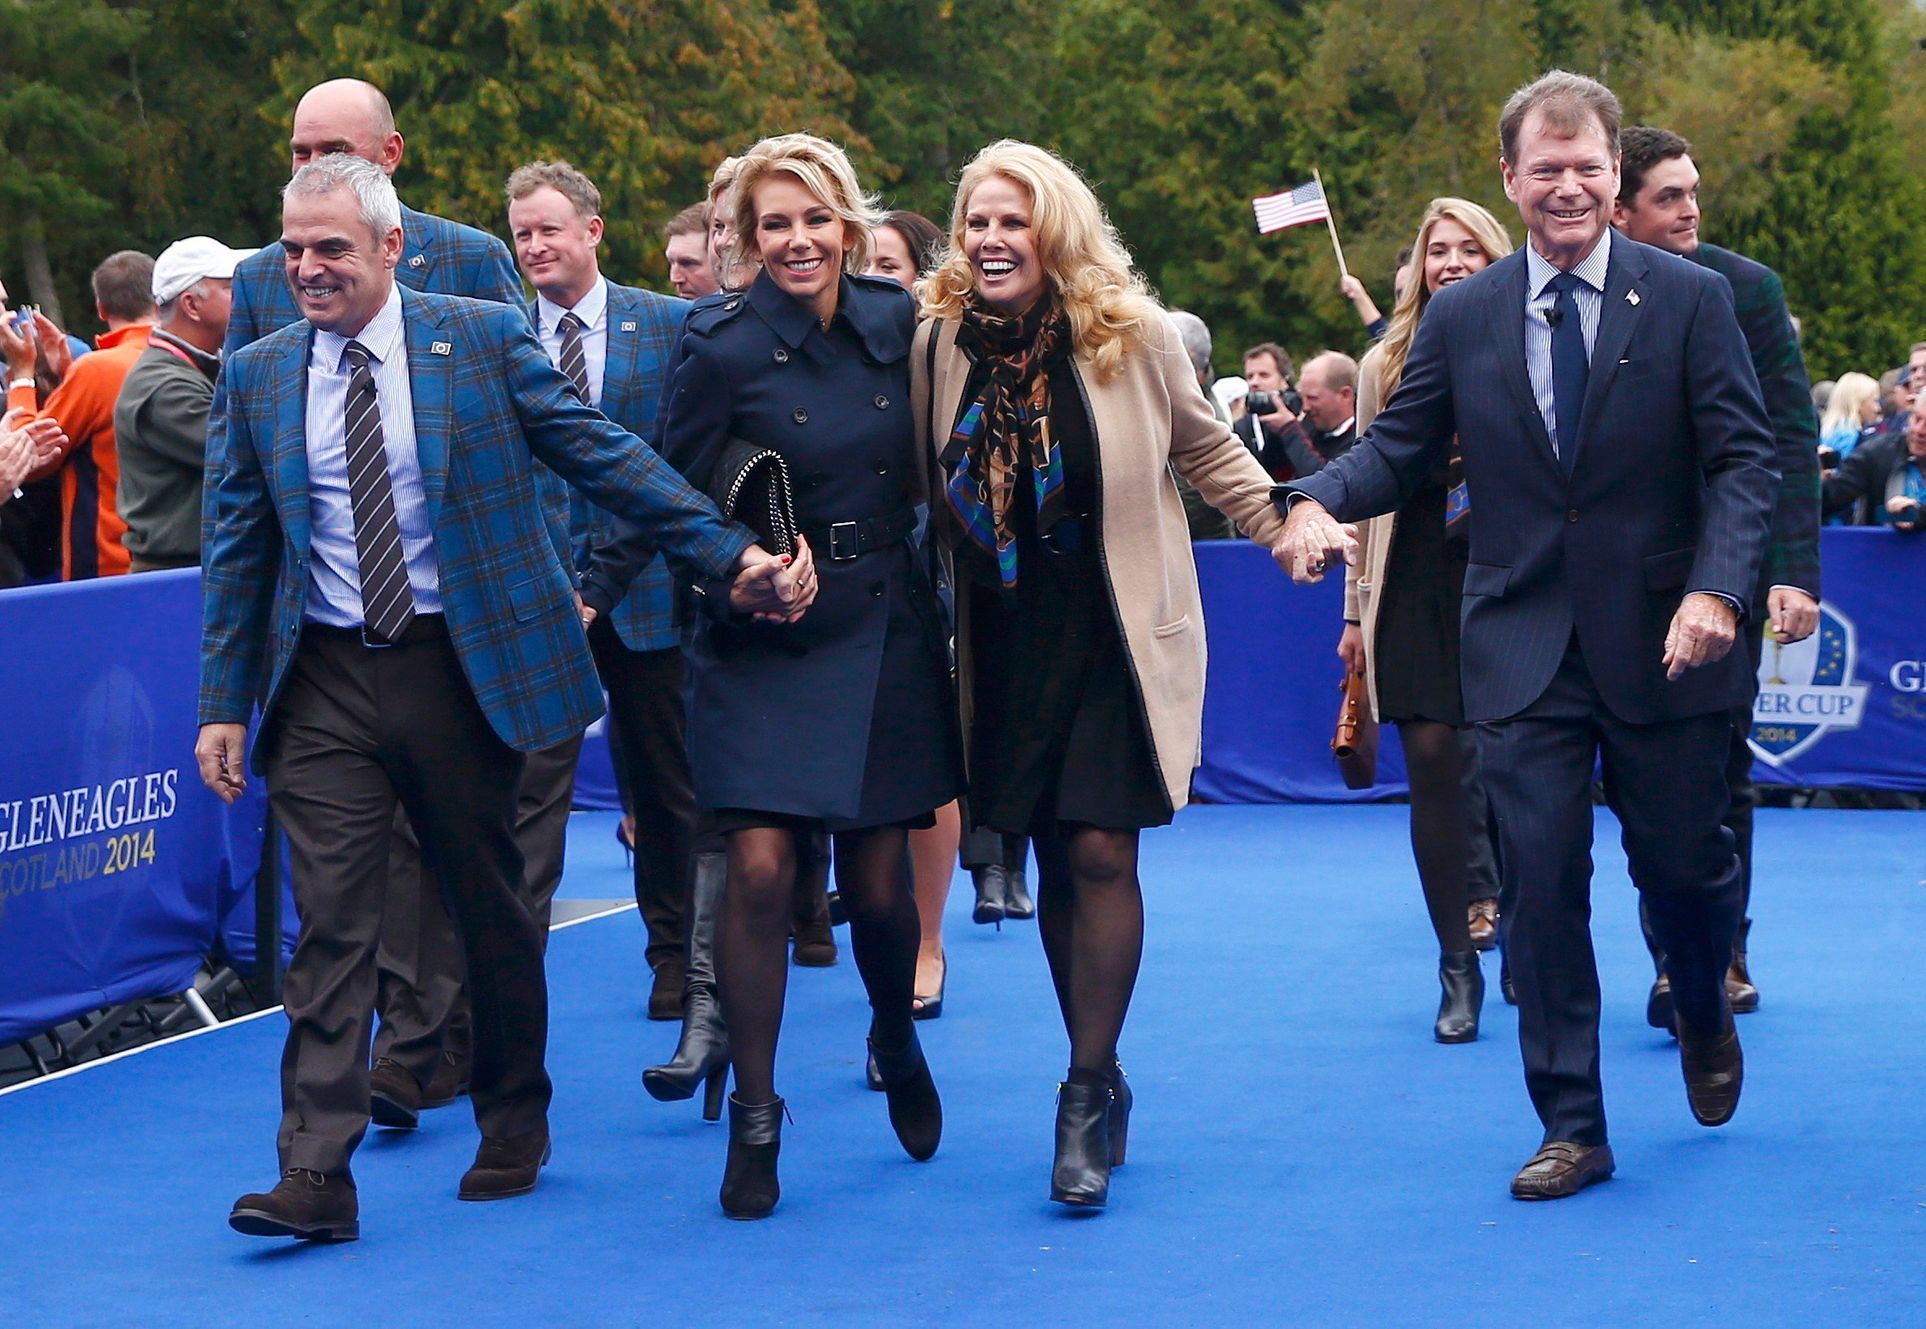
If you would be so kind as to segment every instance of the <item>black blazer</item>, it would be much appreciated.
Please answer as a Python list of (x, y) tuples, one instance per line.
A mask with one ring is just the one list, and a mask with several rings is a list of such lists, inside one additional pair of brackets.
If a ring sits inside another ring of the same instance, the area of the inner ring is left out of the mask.
[(1440, 292), (1429, 304), (1396, 394), (1355, 447), (1316, 475), (1282, 488), (1314, 498), (1344, 522), (1399, 509), (1458, 435), (1474, 516), (1463, 609), (1463, 682), (1468, 719), (1487, 722), (1515, 715), (1543, 694), (1574, 632), (1603, 703), (1625, 722), (1650, 723), (1736, 707), (1750, 697), (1749, 665), (1744, 650), (1667, 682), (1663, 662), (1665, 633), (1684, 594), (1698, 590), (1729, 595), (1749, 614), (1779, 483), (1765, 408), (1725, 279), (1677, 257), (1614, 235), (1579, 436), (1569, 478), (1556, 458), (1531, 389), (1523, 350), (1527, 267), (1523, 250)]

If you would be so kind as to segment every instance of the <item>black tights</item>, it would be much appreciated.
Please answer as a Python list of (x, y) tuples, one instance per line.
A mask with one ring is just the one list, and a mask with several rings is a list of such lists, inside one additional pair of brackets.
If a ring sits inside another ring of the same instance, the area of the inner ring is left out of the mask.
[(1434, 721), (1414, 720), (1397, 722), (1410, 784), (1410, 837), (1426, 903), (1441, 952), (1459, 953), (1469, 950), (1467, 872), (1471, 846), (1462, 783), (1462, 757), (1457, 729)]
[(1141, 961), (1144, 926), (1143, 904), (1138, 874), (1138, 833), (1059, 822), (1052, 832), (1034, 837), (1038, 867), (1037, 922), (1070, 1043), (1070, 1068), (1109, 1076)]
[[(728, 1028), (737, 1099), (752, 1105), (774, 1100), (774, 1061), (785, 1001), (796, 848), (793, 832), (782, 828), (757, 827), (728, 834), (728, 876), (721, 909), (717, 951), (719, 996)], [(907, 866), (905, 829), (891, 826), (835, 834), (834, 851), (837, 883), (850, 923), (852, 950), (873, 1011), (871, 1034), (879, 1048), (894, 1051), (906, 1046), (912, 1034), (911, 1007), (920, 926)]]

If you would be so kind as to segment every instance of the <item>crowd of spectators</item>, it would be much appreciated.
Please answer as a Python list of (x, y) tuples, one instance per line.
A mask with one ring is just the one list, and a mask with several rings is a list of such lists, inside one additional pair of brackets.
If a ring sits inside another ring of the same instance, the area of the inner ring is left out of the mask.
[(1820, 417), (1820, 455), (1823, 511), (1829, 524), (1885, 526), (1901, 532), (1918, 532), (1922, 526), (1921, 506), (1926, 500), (1926, 412), (1914, 410), (1916, 396), (1926, 385), (1926, 341), (1911, 346), (1906, 364), (1889, 369), (1876, 380), (1866, 373), (1852, 372), (1813, 385), (1814, 406)]

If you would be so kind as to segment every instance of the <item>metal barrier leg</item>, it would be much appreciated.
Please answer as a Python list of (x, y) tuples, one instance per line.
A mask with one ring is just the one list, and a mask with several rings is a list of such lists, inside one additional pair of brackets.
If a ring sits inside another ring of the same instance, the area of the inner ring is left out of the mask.
[(197, 989), (191, 987), (182, 993), (183, 1001), (194, 1013), (204, 1027), (213, 1027), (220, 1023)]

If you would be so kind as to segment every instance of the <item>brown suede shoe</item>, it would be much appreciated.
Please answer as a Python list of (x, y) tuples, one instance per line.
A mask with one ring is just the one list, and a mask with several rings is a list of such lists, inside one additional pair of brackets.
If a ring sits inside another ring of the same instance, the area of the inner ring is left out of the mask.
[(231, 1229), (250, 1236), (280, 1236), (319, 1241), (346, 1241), (359, 1239), (357, 1191), (350, 1175), (329, 1176), (309, 1169), (289, 1168), (271, 1192), (245, 1194), (236, 1201), (228, 1219)]
[(541, 1167), (549, 1161), (551, 1151), (548, 1129), (543, 1127), (508, 1138), (483, 1137), (474, 1163), (461, 1179), (457, 1198), (466, 1201), (494, 1200), (526, 1194), (535, 1188)]
[(1587, 1146), (1568, 1141), (1552, 1141), (1543, 1145), (1515, 1176), (1511, 1184), (1511, 1195), (1519, 1200), (1546, 1200), (1570, 1197), (1588, 1186), (1609, 1179), (1615, 1170), (1615, 1160), (1609, 1145)]
[(376, 1061), (370, 1073), (370, 1115), (376, 1125), (391, 1129), (412, 1130), (418, 1126), (423, 1092), (415, 1076), (392, 1059), (383, 1058)]
[(1735, 1027), (1728, 1022), (1726, 1032), (1710, 1039), (1698, 1039), (1680, 1031), (1679, 1044), (1682, 1068), (1689, 1104), (1694, 1117), (1700, 1124), (1710, 1127), (1724, 1125), (1735, 1114), (1743, 1084), (1743, 1057)]
[(648, 1018), (653, 1021), (680, 1021), (683, 1016), (687, 966), (686, 961), (679, 956), (665, 960), (654, 969), (651, 991), (648, 1004)]
[(420, 1106), (425, 1110), (449, 1106), (468, 1092), (470, 1060), (465, 1049), (461, 1051), (445, 1049), (438, 1062), (435, 1073), (421, 1094)]

